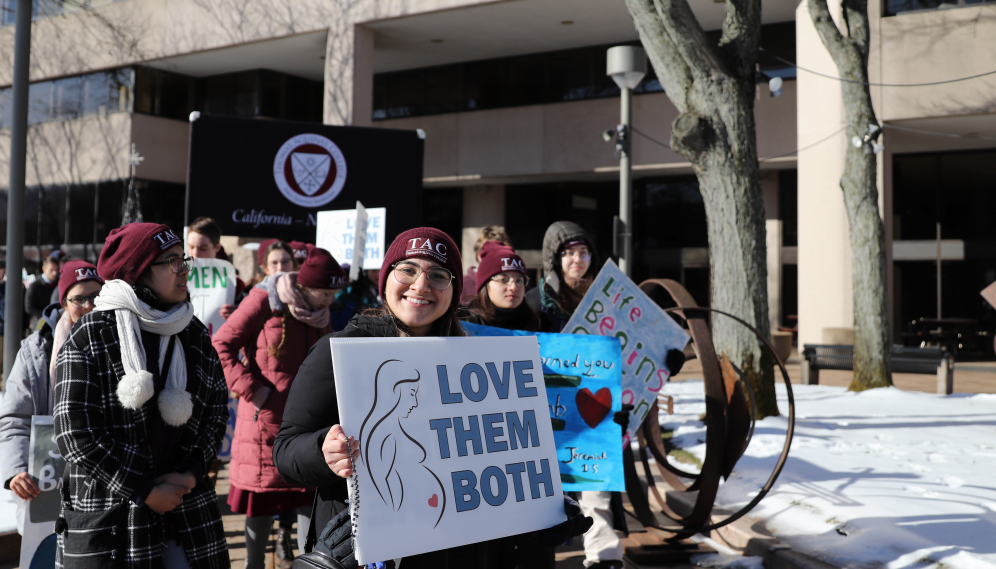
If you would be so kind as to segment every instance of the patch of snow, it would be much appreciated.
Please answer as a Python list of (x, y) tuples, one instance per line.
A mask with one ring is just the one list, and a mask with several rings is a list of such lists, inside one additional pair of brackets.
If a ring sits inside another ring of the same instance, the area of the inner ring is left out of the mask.
[(763, 558), (759, 557), (747, 557), (722, 555), (718, 553), (710, 553), (708, 554), (695, 554), (691, 556), (691, 562), (696, 565), (709, 568), (738, 569), (764, 569)]
[[(996, 452), (996, 395), (946, 396), (883, 388), (854, 393), (838, 387), (793, 385), (797, 415), (795, 434), (788, 460), (774, 488), (748, 516), (761, 520), (774, 535), (798, 551), (849, 569), (996, 569), (996, 484), (991, 483)], [(720, 487), (717, 504), (734, 512), (752, 499), (768, 478), (784, 445), (787, 417), (781, 416), (758, 421), (753, 440), (729, 480)], [(674, 443), (704, 460), (705, 425), (698, 419), (704, 411), (702, 382), (687, 381), (666, 385), (666, 394), (675, 397), (675, 415), (660, 415), (662, 426), (680, 433)], [(787, 414), (788, 406), (783, 385), (777, 389), (780, 410)]]

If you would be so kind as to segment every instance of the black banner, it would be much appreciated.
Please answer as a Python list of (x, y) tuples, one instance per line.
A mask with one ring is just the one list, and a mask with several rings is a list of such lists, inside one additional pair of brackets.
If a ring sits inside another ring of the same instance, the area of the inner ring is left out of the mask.
[(318, 211), (353, 209), (358, 199), (368, 208), (387, 207), (387, 241), (406, 229), (420, 226), (422, 221), (422, 175), (424, 144), (415, 131), (321, 125), (310, 123), (213, 116), (203, 116), (191, 122), (185, 219), (187, 225), (198, 217), (210, 217), (217, 221), (225, 235), (276, 238), (314, 243), (316, 235), (316, 215)]

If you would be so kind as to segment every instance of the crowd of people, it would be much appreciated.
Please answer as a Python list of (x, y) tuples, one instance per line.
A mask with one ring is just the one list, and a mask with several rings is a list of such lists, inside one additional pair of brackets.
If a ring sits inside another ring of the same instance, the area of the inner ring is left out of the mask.
[[(329, 337), (463, 337), (462, 321), (525, 331), (561, 332), (600, 268), (592, 238), (582, 227), (568, 221), (551, 224), (544, 239), (542, 275), (532, 288), (526, 266), (503, 227), (484, 228), (473, 250), (478, 262), (465, 276), (459, 248), (446, 233), (427, 227), (408, 230), (393, 239), (379, 271), (361, 271), (354, 281), (328, 251), (309, 244), (273, 239), (260, 243), (256, 259), (259, 271), (248, 283), (238, 282), (235, 302), (220, 308), (226, 323), (212, 334), (194, 315), (186, 285), (192, 258), (227, 258), (216, 222), (201, 218), (190, 225), (185, 244), (167, 225), (134, 222), (110, 232), (96, 264), (48, 257), (26, 300), (30, 314), (38, 316), (36, 330), (23, 341), (0, 404), (0, 479), (25, 505), (41, 492), (27, 466), (31, 415), (54, 415), (57, 445), (67, 463), (62, 489), (62, 514), (53, 529), (58, 536), (58, 567), (229, 567), (230, 563), (216, 495), (209, 477), (225, 434), (229, 395), (239, 400), (229, 473), (231, 488), (226, 502), (233, 512), (245, 515), (246, 568), (262, 568), (275, 517), (279, 521), (276, 553), (279, 566), (289, 567), (294, 557), (291, 535), (296, 522), (298, 552), (310, 550), (320, 529), (347, 507), (346, 483), (359, 450), (339, 425), (334, 376), (327, 352), (311, 348)], [(620, 509), (609, 492), (583, 492), (580, 497), (582, 515), (570, 516), (566, 526), (404, 558), (404, 567), (553, 568), (555, 545), (584, 532), (585, 567), (621, 569)], [(415, 239), (441, 244), (431, 252), (409, 245)]]

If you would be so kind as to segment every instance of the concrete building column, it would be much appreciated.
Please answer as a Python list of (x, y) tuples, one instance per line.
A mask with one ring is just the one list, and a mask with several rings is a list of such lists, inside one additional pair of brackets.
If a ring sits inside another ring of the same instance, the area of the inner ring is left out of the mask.
[(325, 86), (323, 123), (334, 125), (372, 126), (374, 31), (370, 28), (357, 24), (353, 24), (344, 17), (343, 21), (337, 21), (329, 28), (325, 60)]
[(777, 171), (766, 171), (762, 173), (761, 181), (765, 210), (766, 248), (767, 256), (767, 286), (769, 310), (769, 325), (772, 332), (777, 331), (782, 322), (782, 266), (781, 251), (783, 240), (783, 224), (779, 207), (779, 187)]
[(483, 185), (463, 188), (463, 225), (461, 249), (464, 271), (478, 264), (474, 251), (474, 245), (481, 229), (488, 225), (505, 225), (505, 185)]
[[(798, 287), (799, 345), (821, 343), (823, 328), (853, 328), (852, 279), (848, 221), (839, 180), (843, 170), (846, 146), (845, 119), (839, 81), (800, 71), (797, 78), (798, 148), (808, 148), (798, 153)], [(836, 77), (838, 73), (836, 67), (814, 28), (806, 3), (801, 3), (796, 11), (797, 58), (799, 66)], [(831, 1), (831, 11), (839, 13), (840, 5)]]

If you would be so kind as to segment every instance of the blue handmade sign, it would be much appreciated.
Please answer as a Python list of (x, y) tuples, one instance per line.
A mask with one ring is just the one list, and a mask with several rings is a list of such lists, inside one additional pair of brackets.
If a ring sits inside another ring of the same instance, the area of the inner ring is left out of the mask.
[(623, 491), (625, 487), (622, 463), (621, 427), (613, 421), (613, 413), (621, 409), (621, 357), (620, 342), (616, 338), (518, 331), (464, 323), (464, 327), (472, 336), (537, 336), (555, 442), (557, 449), (561, 480), (564, 491)]
[(672, 373), (665, 364), (669, 350), (683, 350), (690, 336), (609, 259), (603, 267), (564, 328), (564, 332), (571, 334), (597, 335), (617, 338), (621, 341), (622, 359), (622, 403), (634, 405), (625, 442), (629, 441), (646, 418), (661, 389)]

